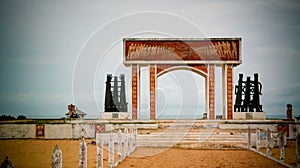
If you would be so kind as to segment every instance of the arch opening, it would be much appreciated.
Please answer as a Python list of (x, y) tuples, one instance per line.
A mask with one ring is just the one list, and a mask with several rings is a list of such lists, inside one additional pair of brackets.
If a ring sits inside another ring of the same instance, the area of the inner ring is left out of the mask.
[(156, 115), (158, 119), (191, 119), (202, 118), (204, 112), (206, 112), (206, 97), (207, 87), (206, 89), (207, 74), (195, 68), (186, 66), (175, 66), (177, 67), (167, 69), (157, 74), (157, 109)]

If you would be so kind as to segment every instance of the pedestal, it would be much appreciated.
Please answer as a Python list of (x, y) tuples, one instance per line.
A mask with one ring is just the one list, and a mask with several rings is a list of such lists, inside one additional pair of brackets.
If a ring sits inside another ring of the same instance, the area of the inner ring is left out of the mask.
[(233, 115), (233, 119), (236, 120), (265, 120), (266, 118), (266, 112), (234, 112)]

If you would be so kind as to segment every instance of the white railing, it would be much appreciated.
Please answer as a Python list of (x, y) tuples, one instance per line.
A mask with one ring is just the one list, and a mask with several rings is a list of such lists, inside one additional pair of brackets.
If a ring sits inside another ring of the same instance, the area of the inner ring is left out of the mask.
[[(103, 168), (104, 152), (103, 152), (105, 145), (108, 145), (108, 167), (110, 168), (114, 168), (137, 148), (137, 129), (135, 128), (130, 128), (129, 131), (126, 127), (123, 132), (119, 129), (117, 133), (110, 132), (112, 133), (97, 133), (96, 136), (97, 155), (96, 158), (96, 167), (99, 168)], [(82, 168), (87, 168), (87, 145), (84, 139), (83, 137), (80, 143), (80, 147), (79, 154), (80, 154), (79, 161), (79, 167)], [(56, 145), (54, 150), (52, 154), (52, 168), (62, 168), (62, 152), (58, 145)], [(115, 157), (115, 151), (117, 151), (117, 157)]]
[[(286, 164), (285, 161), (285, 146), (287, 142), (286, 141), (286, 133), (284, 132), (273, 132), (268, 129), (266, 130), (256, 128), (256, 147), (254, 148), (252, 148), (251, 141), (251, 129), (249, 125), (248, 130), (248, 149), (256, 152), (275, 161), (280, 163), (286, 166), (290, 167), (290, 165)], [(280, 150), (280, 155), (279, 159), (272, 157), (272, 149), (277, 145)], [(265, 148), (266, 150), (266, 152), (264, 154), (261, 150), (261, 148)]]

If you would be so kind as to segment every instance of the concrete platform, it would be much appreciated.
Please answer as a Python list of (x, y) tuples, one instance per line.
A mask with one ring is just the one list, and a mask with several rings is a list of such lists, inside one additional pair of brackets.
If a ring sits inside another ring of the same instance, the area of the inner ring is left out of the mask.
[(236, 120), (250, 120), (248, 119), (253, 120), (265, 120), (266, 118), (266, 112), (234, 112), (233, 115), (233, 119)]

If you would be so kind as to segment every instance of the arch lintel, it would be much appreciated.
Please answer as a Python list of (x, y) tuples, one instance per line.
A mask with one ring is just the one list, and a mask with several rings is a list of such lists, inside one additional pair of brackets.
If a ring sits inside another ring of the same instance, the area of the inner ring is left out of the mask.
[(202, 76), (206, 79), (208, 75), (207, 70), (207, 65), (202, 64), (200, 65), (157, 65), (157, 77), (161, 76), (169, 72), (176, 70), (188, 70), (200, 75), (201, 76)]

